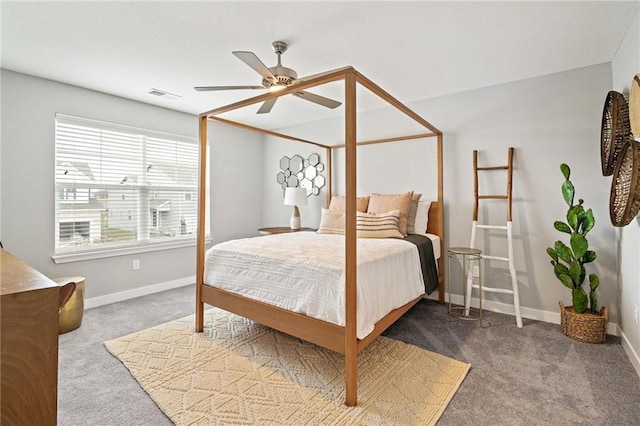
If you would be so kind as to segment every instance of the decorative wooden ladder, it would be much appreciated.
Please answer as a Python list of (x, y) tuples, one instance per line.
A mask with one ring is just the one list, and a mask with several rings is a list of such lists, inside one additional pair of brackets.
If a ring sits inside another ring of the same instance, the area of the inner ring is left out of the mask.
[[(518, 328), (522, 328), (522, 319), (520, 311), (520, 305), (518, 287), (513, 257), (512, 220), (512, 183), (513, 161), (513, 147), (508, 148), (508, 163), (506, 166), (484, 167), (478, 167), (478, 154), (477, 150), (473, 150), (474, 182), (474, 204), (473, 217), (470, 247), (475, 248), (476, 229), (485, 229), (506, 231), (507, 235), (507, 245), (508, 257), (495, 256), (486, 254), (481, 255), (483, 259), (507, 262), (512, 284), (512, 289), (496, 288), (482, 286), (482, 291), (487, 292), (491, 292), (513, 294), (516, 322)], [(479, 208), (479, 200), (494, 199), (505, 200), (507, 204), (507, 221), (506, 226), (478, 224)], [(506, 195), (479, 195), (478, 190), (478, 171), (495, 171), (498, 170), (507, 170), (507, 188)], [(479, 289), (478, 284), (473, 284), (473, 274), (470, 269), (467, 273), (467, 279), (465, 312), (467, 315), (470, 307), (471, 294), (474, 288)]]

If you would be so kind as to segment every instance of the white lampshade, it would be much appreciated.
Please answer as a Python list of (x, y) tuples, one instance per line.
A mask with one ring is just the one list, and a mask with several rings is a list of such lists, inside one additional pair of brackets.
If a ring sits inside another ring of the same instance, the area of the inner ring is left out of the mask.
[(305, 188), (299, 187), (293, 188), (295, 187), (288, 187), (285, 189), (284, 200), (284, 205), (298, 206), (302, 206), (307, 205), (307, 192)]

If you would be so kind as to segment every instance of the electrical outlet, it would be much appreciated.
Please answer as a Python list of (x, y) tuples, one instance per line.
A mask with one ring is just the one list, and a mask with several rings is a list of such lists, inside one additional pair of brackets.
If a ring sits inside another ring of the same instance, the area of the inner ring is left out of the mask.
[(637, 305), (634, 305), (634, 320), (636, 325), (639, 325), (639, 320), (640, 322), (638, 307)]
[(140, 260), (138, 259), (134, 259), (132, 263), (132, 269), (135, 270), (139, 270), (140, 268)]
[(473, 277), (479, 277), (479, 266), (477, 265), (473, 265), (472, 272)]

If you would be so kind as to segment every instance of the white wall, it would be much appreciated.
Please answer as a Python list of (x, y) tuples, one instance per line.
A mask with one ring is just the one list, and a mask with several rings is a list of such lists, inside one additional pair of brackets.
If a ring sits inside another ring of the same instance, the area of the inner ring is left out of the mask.
[[(609, 181), (600, 175), (600, 124), (603, 102), (612, 82), (609, 63), (580, 69), (412, 103), (410, 107), (444, 132), (445, 212), (446, 246), (468, 245), (470, 238), (473, 198), (472, 150), (480, 150), (481, 165), (506, 165), (508, 147), (515, 147), (513, 222), (515, 260), (522, 305), (526, 314), (551, 321), (559, 320), (558, 300), (570, 305), (570, 293), (555, 277), (545, 249), (563, 236), (553, 228), (553, 221), (565, 218), (566, 208), (560, 189), (563, 178), (559, 170), (560, 163), (565, 162), (571, 166), (578, 197), (585, 199), (585, 206), (593, 208), (597, 224), (589, 235), (589, 243), (599, 256), (591, 270), (601, 276), (600, 303), (610, 309), (612, 322), (617, 321), (616, 292), (617, 271), (613, 229), (608, 220)], [(411, 189), (428, 194), (436, 194), (429, 169), (435, 162), (429, 159), (429, 141), (417, 140), (362, 148), (358, 162), (359, 193), (405, 191)], [(361, 113), (357, 120), (368, 129), (360, 139), (389, 136), (389, 128), (397, 129), (400, 118), (385, 119), (385, 109)], [(312, 131), (314, 124), (279, 130), (321, 142), (329, 138), (327, 129), (340, 130), (340, 121), (316, 123), (316, 135)], [(505, 265), (493, 262), (486, 270), (485, 285), (510, 287)], [(269, 188), (276, 187), (274, 169), (282, 152), (275, 153), (282, 147), (265, 148), (265, 181)], [(481, 213), (489, 223), (502, 224), (506, 222), (504, 202), (487, 202)], [(490, 239), (478, 238), (478, 245), (494, 255), (506, 255), (505, 236), (494, 233)], [(485, 193), (505, 193), (506, 180), (489, 178), (491, 185), (481, 186)], [(511, 296), (491, 294), (485, 299), (511, 304)], [(267, 210), (272, 208), (269, 197), (263, 200), (265, 211), (263, 217), (273, 220)], [(336, 185), (339, 193), (342, 186), (339, 172)], [(319, 217), (317, 212), (306, 212), (307, 217)], [(338, 160), (335, 169), (343, 170)]]
[[(1, 199), (2, 213), (0, 226), (3, 245), (9, 251), (49, 277), (76, 275), (86, 276), (86, 298), (96, 298), (126, 292), (161, 283), (181, 282), (195, 275), (195, 247), (184, 248), (54, 265), (51, 259), (54, 249), (54, 121), (57, 112), (194, 137), (198, 136), (198, 117), (14, 72), (2, 70), (2, 118)], [(211, 193), (216, 202), (211, 213), (211, 226), (214, 242), (254, 234), (261, 221), (261, 192), (260, 181), (262, 177), (261, 138), (254, 133), (216, 123), (210, 124), (211, 158)], [(133, 258), (141, 259), (141, 269), (132, 271)], [(243, 207), (230, 209), (229, 205)]]
[[(635, 322), (634, 311), (636, 307), (640, 309), (640, 264), (638, 260), (640, 256), (640, 223), (634, 219), (628, 226), (618, 229), (617, 240), (619, 269), (618, 282), (618, 292), (620, 311), (620, 317), (618, 323), (622, 331), (623, 345), (640, 375), (640, 326)], [(633, 76), (640, 72), (640, 11), (618, 50), (612, 63), (613, 89), (628, 96)], [(640, 134), (635, 136), (640, 138)]]

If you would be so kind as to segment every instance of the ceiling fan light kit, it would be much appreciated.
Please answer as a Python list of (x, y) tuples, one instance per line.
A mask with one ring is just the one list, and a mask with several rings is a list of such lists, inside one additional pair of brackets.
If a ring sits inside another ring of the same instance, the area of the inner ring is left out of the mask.
[[(305, 79), (298, 79), (298, 75), (293, 69), (283, 66), (281, 62), (281, 56), (288, 48), (288, 44), (283, 41), (273, 41), (272, 46), (274, 52), (277, 56), (277, 65), (273, 67), (267, 67), (253, 52), (245, 51), (234, 51), (232, 54), (242, 61), (263, 77), (262, 82), (262, 86), (201, 86), (193, 87), (197, 91), (243, 90), (246, 89), (254, 89), (274, 91), (281, 90)], [(308, 92), (304, 91), (299, 91), (291, 94), (297, 97), (322, 106), (333, 109), (341, 105), (341, 102)], [(276, 98), (264, 102), (256, 113), (261, 114), (270, 112), (276, 102)]]

